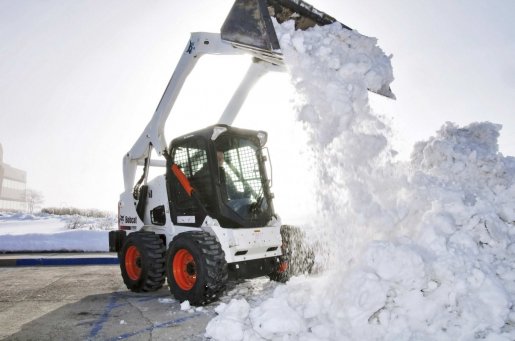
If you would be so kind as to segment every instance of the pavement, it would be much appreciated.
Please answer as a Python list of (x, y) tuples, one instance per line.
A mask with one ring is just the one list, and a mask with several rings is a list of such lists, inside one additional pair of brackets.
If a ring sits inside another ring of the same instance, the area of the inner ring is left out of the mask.
[(207, 323), (216, 316), (215, 308), (221, 303), (227, 303), (232, 299), (244, 298), (250, 301), (266, 292), (270, 293), (274, 286), (270, 286), (270, 281), (264, 277), (248, 281), (229, 283), (227, 293), (218, 301), (202, 307), (182, 307), (180, 302), (174, 299), (165, 283), (161, 289), (152, 292), (136, 293), (128, 290), (123, 282), (116, 253), (14, 253), (0, 255), (0, 340), (39, 340), (67, 340), (108, 341), (128, 340), (132, 341), (147, 340), (204, 341)]
[[(110, 341), (123, 340), (203, 340), (207, 323), (216, 315), (213, 308), (219, 305), (219, 301), (205, 307), (183, 310), (179, 302), (172, 297), (166, 285), (154, 292), (136, 293), (127, 290), (121, 278), (119, 265), (92, 265), (88, 266), (20, 266), (0, 267), (0, 340), (39, 340), (92, 340)], [(63, 258), (62, 254), (45, 254), (41, 255), (24, 255), (22, 259), (56, 259)], [(92, 258), (90, 254), (86, 255), (69, 255), (73, 259)], [(22, 255), (3, 255), (3, 258), (17, 256)]]
[(183, 310), (179, 301), (174, 299), (166, 285), (154, 292), (136, 293), (127, 290), (123, 282), (116, 253), (64, 253), (16, 253), (0, 254), (0, 276), (2, 284), (0, 288), (0, 340), (112, 340), (204, 340), (205, 326), (216, 315), (214, 309), (219, 303), (214, 303), (210, 306)]
[(53, 266), (96, 265), (114, 265), (119, 264), (117, 256), (117, 253), (111, 252), (88, 253), (84, 252), (85, 253), (12, 253), (0, 254), (0, 267), (31, 266)]

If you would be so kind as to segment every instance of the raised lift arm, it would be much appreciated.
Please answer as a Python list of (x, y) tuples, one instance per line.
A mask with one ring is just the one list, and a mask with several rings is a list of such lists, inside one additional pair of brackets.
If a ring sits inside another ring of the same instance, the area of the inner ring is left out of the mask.
[(138, 164), (142, 165), (145, 159), (149, 157), (152, 147), (162, 156), (167, 150), (167, 142), (164, 135), (164, 128), (166, 121), (187, 77), (195, 66), (200, 57), (206, 54), (221, 55), (236, 55), (249, 54), (255, 57), (248, 71), (220, 119), (218, 123), (231, 124), (238, 113), (245, 99), (255, 82), (268, 71), (279, 71), (283, 70), (281, 55), (235, 45), (222, 40), (220, 34), (212, 33), (198, 32), (192, 34), (154, 114), (152, 118), (134, 145), (124, 158), (123, 164), (125, 192), (131, 192), (135, 182), (136, 169)]

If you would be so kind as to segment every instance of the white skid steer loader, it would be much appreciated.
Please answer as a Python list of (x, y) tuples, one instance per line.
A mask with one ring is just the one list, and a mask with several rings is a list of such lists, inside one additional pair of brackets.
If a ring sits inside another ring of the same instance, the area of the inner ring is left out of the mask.
[[(124, 189), (119, 202), (119, 230), (109, 232), (109, 251), (118, 252), (122, 277), (128, 289), (136, 292), (157, 290), (162, 287), (166, 276), (172, 294), (180, 301), (188, 300), (192, 305), (203, 305), (215, 300), (224, 292), (228, 279), (244, 279), (267, 275), (276, 280), (288, 279), (288, 253), (295, 241), (289, 240), (292, 235), (291, 227), (282, 226), (274, 211), (270, 186), (270, 163), (265, 147), (267, 136), (265, 132), (234, 128), (230, 126), (252, 86), (267, 71), (284, 71), (281, 51), (271, 18), (275, 18), (279, 23), (288, 20), (295, 20), (297, 29), (306, 29), (315, 25), (324, 25), (335, 22), (333, 18), (300, 0), (236, 0), (221, 29), (221, 33), (193, 33), (152, 118), (132, 148), (123, 158)], [(164, 135), (164, 125), (186, 79), (200, 57), (206, 54), (227, 55), (247, 54), (253, 57), (253, 63), (216, 125), (173, 139), (168, 147)], [(148, 180), (149, 167), (164, 167), (162, 175)], [(136, 182), (137, 165), (144, 167), (142, 177)], [(385, 86), (379, 93), (392, 98), (389, 86)], [(153, 148), (161, 158), (151, 159)]]

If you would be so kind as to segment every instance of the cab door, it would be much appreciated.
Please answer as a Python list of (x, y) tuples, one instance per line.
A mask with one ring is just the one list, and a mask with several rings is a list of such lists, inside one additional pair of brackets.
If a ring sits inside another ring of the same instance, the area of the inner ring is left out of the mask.
[(167, 179), (170, 202), (170, 210), (173, 223), (178, 225), (191, 226), (201, 226), (207, 215), (214, 210), (216, 201), (209, 161), (207, 143), (201, 138), (191, 138), (173, 146), (171, 153), (171, 160), (167, 168)]

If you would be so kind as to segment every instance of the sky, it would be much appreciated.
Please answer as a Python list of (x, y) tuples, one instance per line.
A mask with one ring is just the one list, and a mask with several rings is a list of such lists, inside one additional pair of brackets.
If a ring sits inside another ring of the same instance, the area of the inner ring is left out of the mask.
[[(230, 0), (167, 1), (163, 0), (64, 1), (0, 0), (0, 140), (4, 153), (4, 162), (27, 171), (28, 187), (42, 192), (45, 198), (44, 206), (71, 206), (115, 211), (119, 195), (123, 189), (122, 160), (152, 116), (192, 31), (218, 32), (232, 4)], [(391, 86), (398, 99), (394, 101), (371, 94), (371, 103), (375, 112), (391, 119), (394, 132), (394, 147), (407, 159), (414, 143), (428, 138), (448, 120), (463, 125), (478, 121), (490, 121), (504, 125), (498, 144), (503, 155), (515, 155), (515, 24), (512, 19), (515, 2), (508, 0), (489, 1), (471, 0), (380, 1), (376, 0), (311, 0), (311, 4), (361, 33), (378, 38), (378, 44), (387, 54), (391, 53), (395, 79)], [(209, 57), (200, 61), (188, 80), (167, 122), (167, 141), (180, 134), (216, 123), (245, 69), (249, 58)], [(272, 160), (288, 153), (287, 143), (280, 139), (292, 137), (289, 128), (278, 121), (291, 115), (291, 90), (286, 75), (270, 74), (255, 87), (236, 122), (236, 126), (269, 131)], [(275, 183), (291, 170), (274, 168)], [(288, 185), (277, 189), (285, 191)]]

